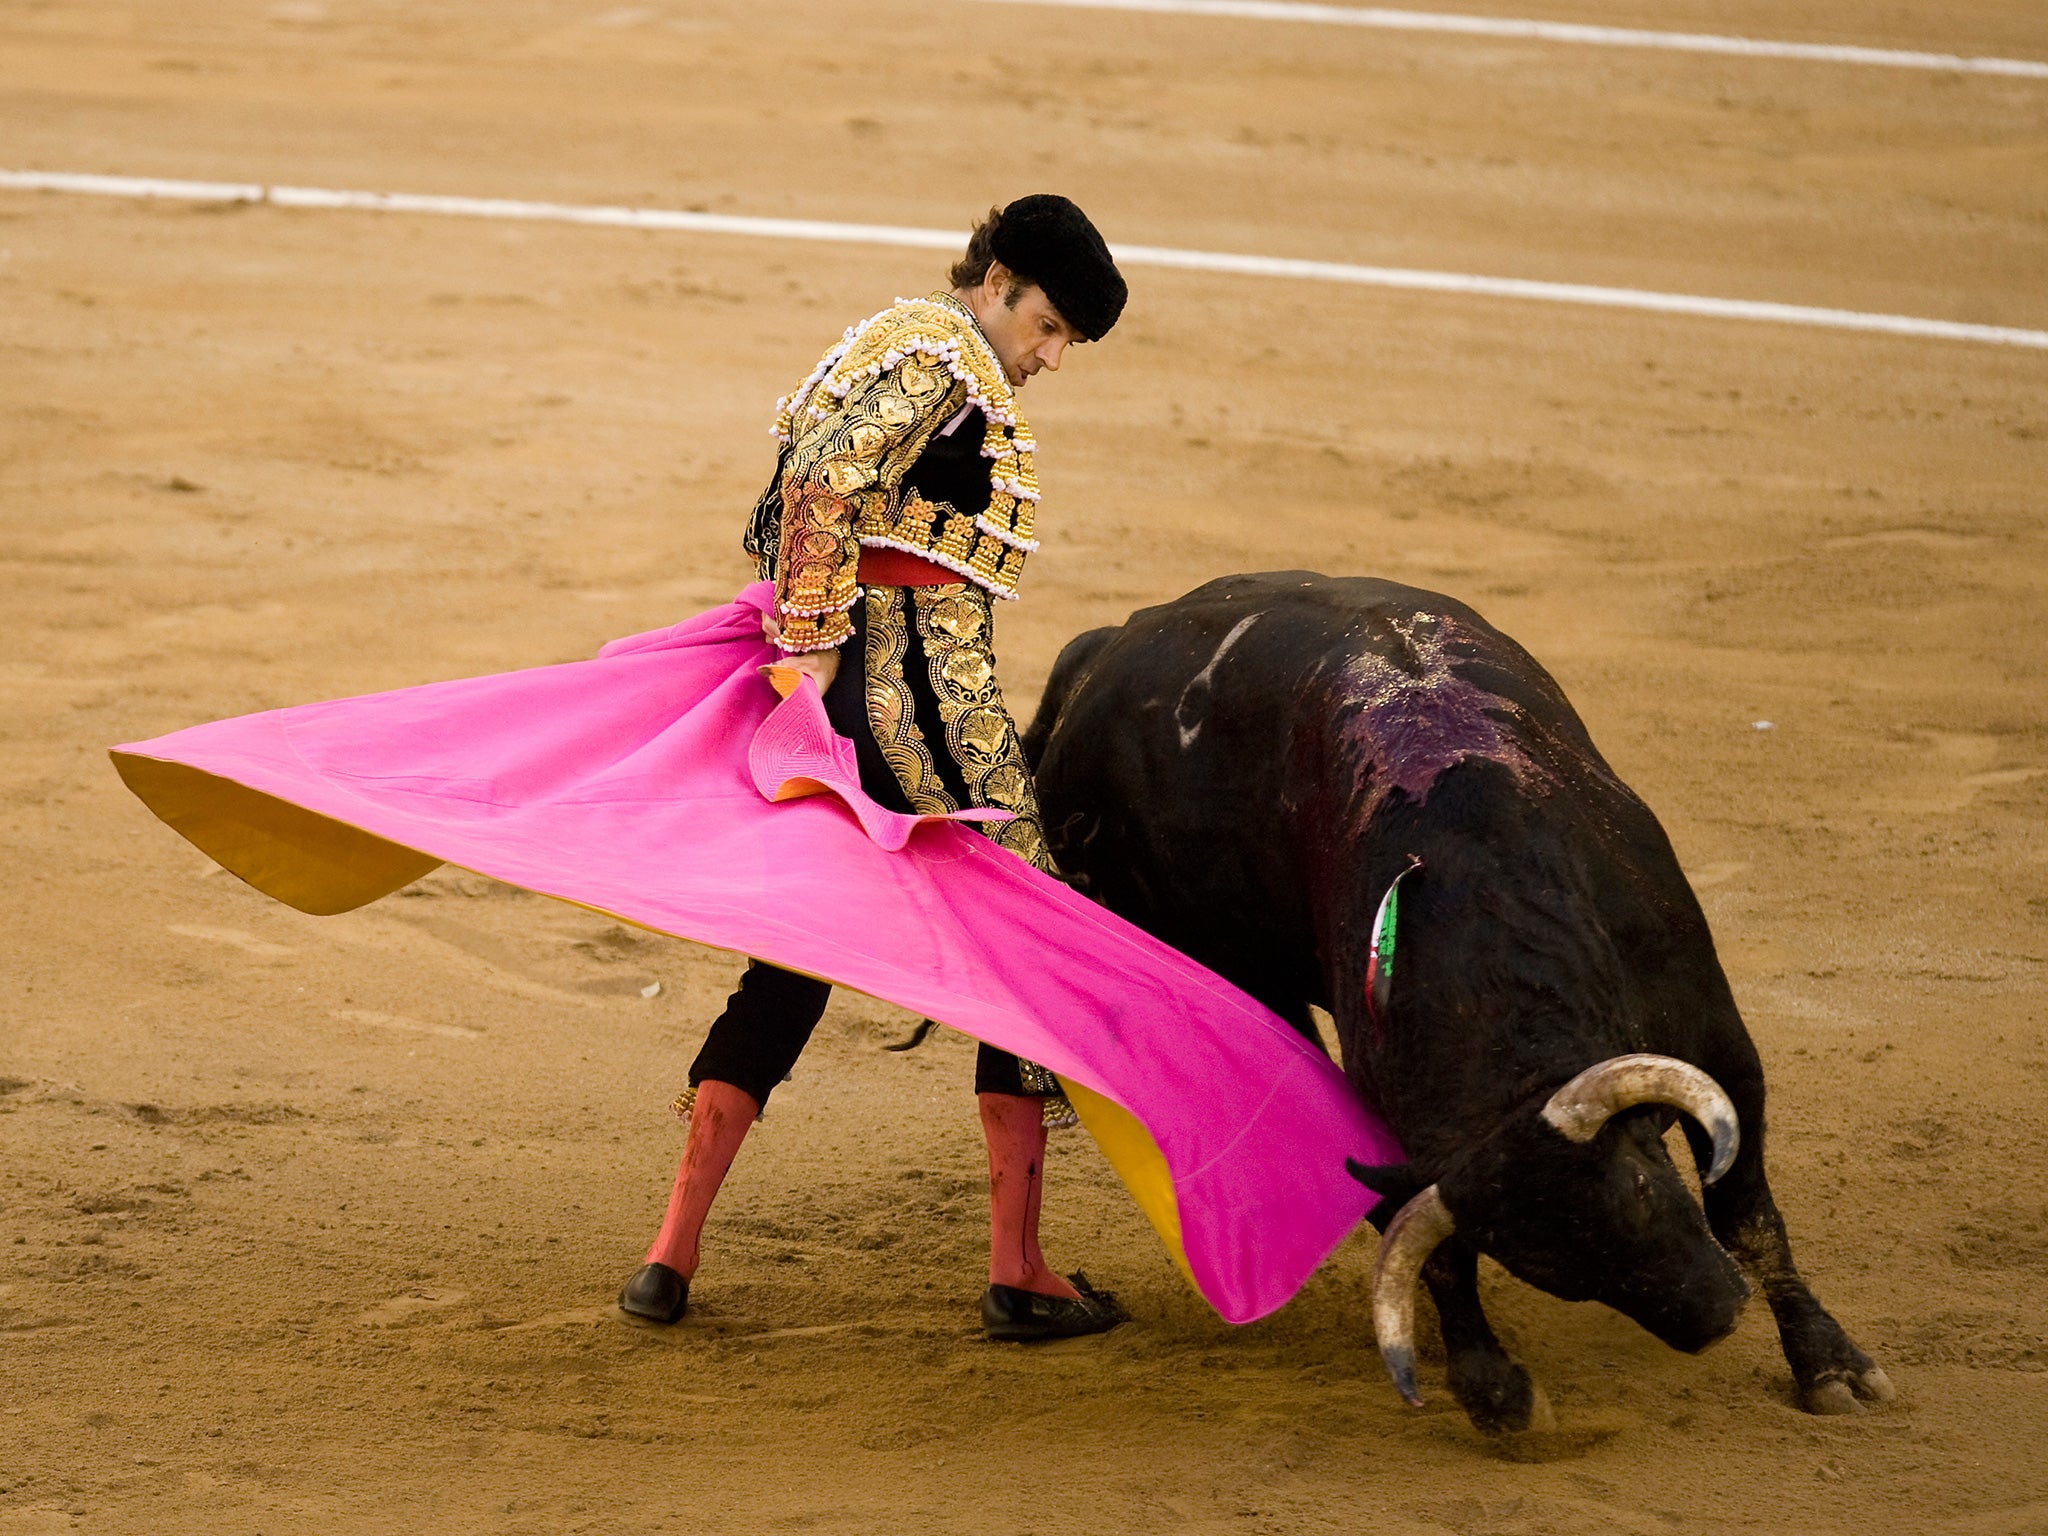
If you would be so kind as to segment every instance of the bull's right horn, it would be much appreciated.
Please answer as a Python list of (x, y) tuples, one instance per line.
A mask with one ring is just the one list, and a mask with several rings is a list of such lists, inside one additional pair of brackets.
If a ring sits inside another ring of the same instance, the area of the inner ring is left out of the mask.
[(1673, 1057), (1638, 1052), (1609, 1058), (1589, 1067), (1559, 1088), (1545, 1105), (1541, 1118), (1570, 1140), (1581, 1143), (1591, 1140), (1615, 1113), (1645, 1103), (1666, 1104), (1685, 1111), (1709, 1133), (1713, 1151), (1709, 1166), (1701, 1175), (1703, 1184), (1713, 1184), (1729, 1170), (1739, 1150), (1740, 1123), (1732, 1102), (1712, 1076), (1696, 1066)]
[(1382, 1237), (1374, 1270), (1372, 1309), (1374, 1326), (1382, 1358), (1397, 1389), (1409, 1405), (1420, 1406), (1423, 1401), (1415, 1382), (1414, 1323), (1415, 1295), (1423, 1266), (1438, 1246), (1455, 1232), (1455, 1221), (1434, 1183), (1408, 1201), (1388, 1225)]

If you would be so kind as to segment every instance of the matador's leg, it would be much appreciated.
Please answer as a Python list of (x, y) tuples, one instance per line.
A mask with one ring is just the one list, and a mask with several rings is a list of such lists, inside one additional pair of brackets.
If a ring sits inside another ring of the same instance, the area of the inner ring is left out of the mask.
[[(929, 813), (967, 806), (1001, 808), (1015, 813), (1012, 821), (982, 825), (981, 831), (1042, 870), (1052, 872), (1029, 771), (995, 679), (988, 598), (977, 587), (949, 584), (929, 587), (869, 589), (862, 624), (870, 720), (876, 739), (915, 809)], [(990, 1290), (984, 1300), (984, 1325), (993, 1336), (1022, 1338), (1099, 1329), (1120, 1317), (1109, 1298), (1087, 1298), (1047, 1263), (1037, 1240), (1047, 1127), (1076, 1123), (1054, 1074), (983, 1043), (977, 1060), (976, 1089), (989, 1157), (991, 1210)], [(1038, 1316), (1064, 1307), (1077, 1310), (1075, 1318)]]
[[(866, 607), (864, 644), (870, 719), (877, 740), (915, 809), (929, 814), (967, 806), (1008, 810), (1013, 820), (982, 825), (980, 831), (1045, 873), (1057, 875), (1044, 835), (1034, 783), (1017, 732), (996, 680), (990, 599), (979, 587), (959, 583), (911, 588), (870, 588)], [(1076, 1122), (1053, 1073), (984, 1045), (977, 1076), (986, 1079), (1016, 1073), (1022, 1092), (1043, 1098), (1048, 1127), (1065, 1128)]]

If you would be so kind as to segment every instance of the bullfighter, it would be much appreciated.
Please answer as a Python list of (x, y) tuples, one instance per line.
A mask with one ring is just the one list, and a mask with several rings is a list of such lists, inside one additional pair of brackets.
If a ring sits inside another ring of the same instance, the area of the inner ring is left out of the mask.
[[(865, 792), (898, 811), (937, 815), (972, 807), (1012, 813), (981, 830), (1034, 867), (1053, 874), (1030, 769), (995, 675), (993, 603), (1016, 598), (1020, 572), (1036, 543), (1036, 446), (1016, 394), (1039, 371), (1057, 371), (1068, 347), (1102, 338), (1120, 318), (1128, 290), (1100, 233), (1072, 201), (1043, 193), (1018, 199), (977, 224), (945, 290), (895, 303), (849, 330), (777, 409), (777, 466), (753, 513), (743, 544), (776, 594), (763, 628), (783, 655), (770, 680), (786, 691), (811, 678), (837, 731), (854, 742)], [(828, 1003), (829, 983), (754, 960), (707, 1035), (678, 1106), (690, 1126), (664, 1221), (618, 1303), (629, 1316), (665, 1325), (685, 1315), (706, 1216), (749, 1128), (798, 1058)], [(1030, 1341), (1102, 1332), (1125, 1319), (1113, 1297), (1049, 1267), (1037, 1239), (1047, 1127), (1073, 1122), (1055, 1076), (983, 1043), (974, 1076), (990, 1169), (991, 1251), (981, 1319), (990, 1338)], [(793, 903), (830, 896), (791, 889)]]

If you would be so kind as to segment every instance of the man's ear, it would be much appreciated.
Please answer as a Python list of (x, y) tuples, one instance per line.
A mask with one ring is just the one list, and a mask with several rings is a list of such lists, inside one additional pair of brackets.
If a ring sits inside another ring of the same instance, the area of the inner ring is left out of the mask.
[(1425, 1188), (1427, 1183), (1410, 1163), (1383, 1165), (1366, 1165), (1347, 1157), (1346, 1167), (1351, 1176), (1381, 1197), (1367, 1216), (1375, 1227), (1382, 1232), (1398, 1211)]

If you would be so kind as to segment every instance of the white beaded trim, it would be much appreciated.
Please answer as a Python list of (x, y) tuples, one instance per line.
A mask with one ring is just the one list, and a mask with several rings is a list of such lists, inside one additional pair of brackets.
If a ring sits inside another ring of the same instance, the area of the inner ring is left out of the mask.
[(841, 602), (820, 606), (802, 606), (789, 604), (778, 601), (777, 608), (783, 614), (790, 617), (813, 618), (848, 611), (864, 596), (862, 588), (856, 586), (852, 596)]
[(845, 636), (835, 640), (821, 640), (806, 644), (790, 644), (778, 636), (773, 643), (785, 654), (801, 654), (839, 648), (845, 641)]
[[(777, 422), (771, 431), (781, 445), (791, 445), (798, 406), (813, 420), (824, 420), (826, 413), (810, 403), (820, 389), (843, 401), (859, 381), (892, 371), (913, 355), (933, 359), (966, 388), (965, 405), (979, 410), (985, 419), (981, 456), (990, 460), (991, 493), (1008, 496), (1014, 503), (1037, 504), (1041, 492), (1013, 471), (1031, 474), (1035, 439), (1015, 434), (1020, 422), (1004, 368), (966, 307), (945, 295), (923, 300), (898, 298), (892, 306), (849, 328), (797, 389), (777, 402)], [(838, 368), (870, 328), (913, 303), (948, 310), (969, 322), (961, 333), (993, 377), (1003, 380), (1005, 404), (998, 404), (982, 393), (976, 372), (963, 361), (961, 341), (917, 338), (889, 347), (878, 360), (843, 374)], [(924, 547), (880, 535), (861, 538), (861, 544), (896, 549), (923, 557), (986, 590), (999, 600), (1016, 600), (1017, 594), (958, 560)], [(984, 513), (975, 519), (975, 529), (1009, 547), (1028, 552), (1037, 551), (1039, 543), (995, 522)], [(861, 593), (844, 604), (807, 612), (784, 607), (789, 615), (812, 617), (848, 609)]]
[[(967, 386), (965, 403), (982, 411), (984, 415), (1006, 427), (1015, 425), (1015, 412), (998, 406), (980, 393), (973, 373), (960, 363), (957, 348), (923, 341), (912, 341), (907, 351), (892, 349), (881, 358), (849, 375), (834, 373), (824, 379), (823, 388), (836, 399), (844, 399), (862, 377), (878, 377), (898, 366), (910, 355), (922, 355), (940, 362), (955, 379)], [(812, 405), (806, 412), (815, 420), (824, 420), (824, 412)]]
[(777, 400), (777, 424), (771, 427), (771, 434), (786, 447), (792, 440), (790, 434), (782, 430), (779, 424), (783, 416), (793, 411), (798, 401), (807, 400), (813, 388), (830, 373), (831, 369), (853, 346), (860, 332), (889, 312), (885, 310), (844, 331), (840, 342), (828, 351), (811, 373), (791, 394)]
[(984, 512), (975, 518), (974, 525), (979, 531), (994, 538), (1007, 545), (1028, 552), (1034, 552), (1040, 548), (1039, 541), (1022, 537), (990, 520)]
[[(875, 377), (894, 368), (913, 353), (940, 360), (955, 379), (968, 387), (967, 403), (980, 408), (986, 416), (1006, 427), (1015, 427), (1018, 418), (1013, 406), (999, 406), (980, 393), (975, 375), (960, 360), (958, 343), (913, 342), (908, 350), (892, 348), (880, 360), (844, 378), (832, 377), (835, 368), (869, 328), (901, 308), (912, 303), (927, 303), (941, 308), (937, 300), (912, 300), (899, 297), (893, 305), (846, 330), (840, 343), (831, 350), (797, 389), (777, 402), (778, 417), (809, 397), (814, 387), (822, 381), (835, 398), (843, 399), (860, 376)], [(1006, 378), (1002, 364), (976, 329), (968, 332), (977, 351), (993, 373)], [(822, 420), (822, 413), (811, 407), (809, 415)], [(777, 438), (787, 443), (787, 435), (777, 430)]]
[(864, 547), (889, 548), (919, 556), (949, 571), (982, 588), (999, 600), (1014, 601), (1019, 597), (1017, 593), (990, 584), (989, 580), (964, 563), (925, 547), (882, 535), (862, 535), (859, 541)]

